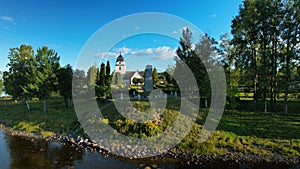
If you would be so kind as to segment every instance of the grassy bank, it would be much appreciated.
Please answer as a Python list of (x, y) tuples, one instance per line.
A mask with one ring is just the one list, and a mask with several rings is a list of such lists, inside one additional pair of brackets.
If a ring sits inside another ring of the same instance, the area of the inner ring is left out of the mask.
[(76, 114), (73, 109), (69, 109), (65, 107), (63, 99), (64, 98), (59, 97), (47, 99), (47, 113), (43, 113), (43, 105), (42, 101), (35, 100), (30, 102), (31, 109), (32, 110), (28, 111), (26, 106), (20, 102), (15, 102), (11, 100), (7, 99), (0, 99), (0, 119), (5, 122), (6, 122), (8, 126), (13, 128), (27, 130), (33, 132), (47, 131), (51, 131), (57, 133), (69, 133), (80, 129), (77, 120)]
[[(271, 158), (275, 156), (292, 157), (300, 157), (300, 112), (297, 112), (300, 108), (299, 102), (295, 102), (291, 105), (293, 112), (287, 116), (280, 113), (268, 113), (245, 111), (225, 111), (217, 130), (214, 134), (211, 139), (204, 143), (197, 142), (208, 110), (204, 109), (200, 110), (199, 116), (197, 122), (194, 126), (192, 131), (182, 141), (176, 148), (177, 150), (196, 154), (213, 155), (250, 154), (263, 156)], [(73, 109), (66, 108), (62, 98), (59, 97), (48, 100), (48, 112), (43, 114), (43, 104), (39, 101), (31, 101), (32, 110), (28, 111), (25, 105), (8, 100), (0, 99), (0, 119), (6, 122), (8, 126), (13, 127), (16, 129), (25, 130), (29, 132), (41, 132), (50, 131), (60, 133), (72, 133), (82, 135), (84, 134), (77, 120), (76, 114)], [(138, 129), (134, 123), (123, 118), (113, 107), (110, 103), (102, 107), (106, 122), (119, 131), (134, 137), (139, 137), (154, 136), (172, 124), (172, 120), (178, 115), (179, 105), (176, 100), (170, 100), (168, 106), (168, 111), (163, 111), (164, 119), (162, 123), (158, 123), (144, 124), (142, 132), (144, 135), (139, 133)], [(146, 110), (149, 106), (149, 102), (135, 101), (134, 106), (141, 110)], [(246, 102), (239, 106), (246, 105), (250, 104)]]

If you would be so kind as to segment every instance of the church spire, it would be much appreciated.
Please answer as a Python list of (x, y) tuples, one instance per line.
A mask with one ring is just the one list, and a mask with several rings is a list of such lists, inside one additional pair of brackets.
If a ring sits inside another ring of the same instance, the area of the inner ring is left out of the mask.
[(121, 51), (119, 55), (120, 56), (118, 56), (116, 61), (119, 62), (120, 61), (124, 61), (124, 57), (122, 56)]

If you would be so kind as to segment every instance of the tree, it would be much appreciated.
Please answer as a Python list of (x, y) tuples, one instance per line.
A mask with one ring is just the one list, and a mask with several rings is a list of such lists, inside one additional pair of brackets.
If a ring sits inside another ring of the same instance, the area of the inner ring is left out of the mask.
[[(232, 41), (234, 45), (236, 66), (240, 68), (243, 71), (241, 80), (251, 88), (254, 93), (254, 108), (256, 107), (257, 101), (261, 98), (264, 103), (264, 111), (267, 112), (267, 97), (270, 97), (270, 106), (274, 112), (276, 110), (276, 99), (279, 92), (285, 92), (285, 104), (284, 113), (287, 114), (287, 106), (290, 82), (292, 84), (291, 71), (297, 64), (297, 60), (299, 60), (299, 44), (299, 20), (300, 12), (299, 8), (300, 2), (292, 0), (271, 0), (267, 1), (261, 0), (245, 0), (240, 8), (239, 15), (234, 18), (232, 22), (232, 31), (233, 39)], [(253, 82), (250, 84), (244, 80), (252, 76)], [(280, 77), (283, 73), (284, 78)]]
[(233, 52), (234, 48), (231, 42), (231, 40), (228, 33), (225, 34), (220, 36), (219, 50), (218, 50), (220, 55), (222, 56), (221, 59), (221, 61), (224, 67), (226, 77), (227, 87), (227, 108), (234, 109), (235, 109), (237, 105), (236, 100), (236, 96), (238, 93), (238, 82), (239, 78), (238, 73), (239, 72), (238, 68), (234, 67), (234, 63)]
[(137, 80), (139, 84), (143, 84), (144, 82), (144, 78), (138, 78), (138, 80)]
[(136, 86), (139, 82), (138, 78), (134, 77), (132, 81)]
[(84, 87), (87, 86), (86, 81), (85, 71), (83, 70), (77, 69), (73, 72), (72, 87), (74, 91), (75, 89), (75, 93), (80, 94)]
[(258, 32), (257, 10), (254, 5), (255, 1), (246, 0), (243, 2), (243, 6), (240, 6), (239, 13), (232, 21), (231, 29), (231, 33), (233, 36), (232, 42), (235, 47), (236, 51), (235, 52), (236, 66), (244, 70), (248, 70), (244, 75), (246, 81), (242, 81), (245, 83), (249, 83), (247, 79), (252, 79), (252, 83), (254, 96), (253, 104), (253, 108), (255, 111), (257, 107), (258, 95), (258, 85), (259, 81), (258, 68), (257, 70), (258, 62), (257, 52), (258, 46)]
[(60, 94), (64, 97), (65, 103), (68, 108), (71, 108), (72, 106), (72, 84), (73, 72), (72, 68), (69, 64), (59, 69), (58, 77), (59, 87)]
[[(195, 76), (197, 74), (196, 79), (200, 93), (205, 99), (205, 105), (207, 105), (207, 101), (211, 98), (211, 87), (210, 80), (208, 75), (208, 71), (211, 71), (215, 63), (218, 62), (216, 56), (215, 56), (217, 49), (215, 45), (217, 44), (217, 43), (214, 38), (209, 37), (209, 36), (210, 35), (206, 34), (203, 36), (201, 36), (199, 41), (196, 45), (195, 50), (195, 56), (196, 54), (195, 60), (199, 62), (191, 62), (193, 68), (193, 72)], [(200, 56), (201, 60), (199, 61), (198, 59)], [(205, 67), (203, 63), (206, 63), (206, 67)]]
[(300, 12), (299, 8), (300, 2), (291, 0), (287, 0), (284, 4), (284, 18), (283, 20), (281, 30), (282, 28), (282, 36), (281, 36), (284, 43), (283, 49), (285, 57), (284, 61), (285, 75), (285, 84), (284, 88), (285, 92), (284, 103), (284, 114), (288, 114), (288, 100), (289, 88), (291, 81), (291, 72), (292, 68), (295, 63), (295, 62), (299, 61), (300, 56), (299, 55), (299, 46), (297, 50), (297, 45), (299, 45), (300, 30), (299, 21), (300, 23), (299, 15), (300, 17)]
[(3, 86), (4, 88), (3, 81), (2, 72), (0, 70), (0, 97), (3, 91)]
[[(202, 36), (200, 37), (200, 41), (195, 45), (195, 49), (193, 49), (193, 45), (191, 41), (192, 37), (192, 32), (187, 28), (182, 31), (182, 36), (179, 43), (180, 45), (176, 51), (176, 58), (175, 56), (176, 65), (174, 73), (174, 77), (176, 77), (177, 82), (180, 85), (185, 86), (184, 90), (195, 91), (199, 92), (200, 96), (206, 99), (210, 98), (210, 90), (211, 92), (208, 74), (204, 65), (203, 62), (209, 63), (213, 60), (208, 59), (211, 58), (213, 50), (213, 39), (210, 39), (208, 35)], [(190, 82), (186, 80), (186, 76), (192, 76), (186, 71), (185, 64), (186, 64), (193, 74), (198, 86), (196, 89)]]
[(270, 103), (272, 111), (277, 111), (276, 105), (277, 107), (278, 84), (277, 86), (278, 80), (278, 69), (280, 61), (279, 59), (280, 55), (280, 46), (282, 45), (280, 39), (280, 25), (283, 19), (283, 12), (282, 7), (283, 9), (283, 3), (279, 0), (275, 1), (272, 1), (269, 7), (272, 8), (270, 11), (273, 11), (271, 19), (268, 19), (270, 27), (270, 36), (271, 64), (271, 68), (270, 73), (271, 71), (270, 86)]
[(9, 70), (3, 73), (4, 87), (5, 93), (11, 95), (14, 99), (18, 100), (21, 99), (25, 100), (27, 107), (28, 110), (30, 110), (29, 99), (35, 95), (37, 90), (38, 90), (38, 87), (36, 83), (36, 76), (35, 63), (34, 52), (31, 46), (28, 46), (23, 44), (18, 48), (11, 48), (9, 54), (9, 62), (7, 65), (9, 68)]
[(101, 86), (105, 86), (106, 84), (106, 79), (105, 81), (106, 74), (105, 70), (106, 72), (106, 68), (104, 67), (106, 67), (104, 63), (102, 63), (100, 69), (100, 78), (98, 82), (98, 85)]
[[(180, 37), (179, 45), (181, 45), (177, 48), (176, 53), (175, 60), (176, 64), (174, 72), (174, 76), (176, 79), (178, 85), (185, 86), (186, 90), (190, 90), (190, 84), (185, 80), (188, 75), (185, 70), (186, 68), (184, 67), (185, 63), (191, 70), (194, 74), (194, 70), (191, 66), (191, 62), (197, 60), (197, 64), (199, 60), (201, 63), (200, 59), (198, 60), (194, 57), (197, 56), (193, 54), (194, 52), (192, 49), (192, 44), (191, 40), (192, 36), (192, 32), (188, 29), (190, 28), (185, 28), (187, 29), (183, 29), (181, 39)], [(178, 88), (178, 86), (175, 87)], [(183, 90), (185, 89), (180, 89)]]
[[(109, 96), (111, 92), (110, 87), (111, 79), (110, 70), (110, 66), (107, 66), (103, 63), (102, 62), (100, 69), (101, 70), (97, 72), (96, 85), (96, 95), (98, 98), (103, 97), (101, 98), (105, 98), (109, 97)], [(106, 63), (109, 65), (109, 62)]]
[(156, 86), (158, 84), (159, 78), (158, 80), (158, 75), (156, 67), (154, 67), (152, 74), (153, 86)]
[(105, 73), (106, 73), (105, 75), (105, 79), (106, 93), (106, 97), (110, 97), (111, 95), (111, 88), (112, 76), (110, 72), (111, 72), (110, 67), (110, 63), (111, 62), (107, 61)]
[(37, 52), (36, 58), (37, 70), (37, 74), (38, 90), (37, 94), (40, 99), (43, 99), (44, 105), (44, 112), (45, 114), (47, 110), (46, 103), (46, 99), (50, 96), (51, 92), (56, 91), (57, 91), (58, 87), (58, 77), (57, 77), (60, 66), (59, 62), (60, 58), (56, 52), (54, 50), (50, 49), (46, 46), (43, 47), (38, 49)]

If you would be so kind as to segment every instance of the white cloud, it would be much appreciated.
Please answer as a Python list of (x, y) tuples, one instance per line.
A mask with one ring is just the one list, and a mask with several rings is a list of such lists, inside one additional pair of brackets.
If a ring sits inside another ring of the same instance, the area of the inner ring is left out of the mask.
[(170, 47), (166, 46), (162, 46), (155, 48), (151, 48), (140, 50), (132, 51), (131, 55), (133, 56), (142, 57), (150, 57), (151, 59), (158, 60), (165, 60), (173, 58), (175, 54), (176, 49), (171, 49)]
[(184, 30), (188, 29), (186, 28), (190, 29), (191, 32), (191, 28), (187, 26), (184, 27), (178, 28), (178, 29), (173, 31), (172, 34), (176, 35), (177, 34), (181, 34), (183, 31)]
[(212, 14), (208, 16), (211, 18), (214, 18), (218, 16), (216, 14)]
[(175, 49), (171, 49), (171, 48), (167, 46), (164, 46), (156, 48), (155, 53), (157, 55), (152, 58), (154, 59), (161, 60), (165, 60), (174, 58), (176, 50), (176, 47)]
[(195, 50), (196, 46), (195, 44), (191, 44), (191, 49), (194, 50)]
[(102, 59), (116, 58), (118, 55), (118, 53), (112, 52), (101, 52), (103, 53), (99, 53), (95, 54), (95, 56), (100, 57)]
[(12, 17), (6, 16), (0, 16), (0, 20), (6, 21), (7, 22), (14, 23), (15, 25), (15, 22)]
[(136, 26), (135, 28), (134, 26), (134, 30), (139, 30), (140, 28), (140, 26)]
[(127, 54), (131, 52), (133, 50), (125, 47), (123, 47), (116, 50), (124, 54)]
[(100, 52), (94, 55), (102, 58), (106, 58), (106, 59), (118, 57), (120, 52), (124, 55), (138, 57), (148, 57), (155, 60), (163, 60), (172, 59), (175, 55), (176, 49), (173, 49), (167, 46), (159, 46), (161, 47), (154, 48), (150, 48), (138, 50), (136, 48), (135, 50), (128, 48), (125, 47), (112, 50), (115, 52)]

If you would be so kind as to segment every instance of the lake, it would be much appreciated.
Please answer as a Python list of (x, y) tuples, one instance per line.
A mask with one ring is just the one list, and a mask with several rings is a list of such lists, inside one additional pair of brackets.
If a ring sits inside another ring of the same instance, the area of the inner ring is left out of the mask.
[(225, 161), (205, 162), (196, 165), (188, 164), (187, 163), (177, 159), (158, 159), (154, 160), (146, 159), (133, 159), (133, 160), (115, 157), (97, 152), (91, 152), (79, 149), (78, 148), (60, 144), (60, 143), (41, 140), (8, 135), (4, 131), (0, 129), (0, 169), (36, 169), (40, 168), (45, 169), (59, 169), (63, 168), (70, 169), (76, 168), (83, 169), (94, 169), (98, 168), (109, 169), (120, 169), (145, 168), (148, 166), (155, 168), (177, 169), (184, 168), (218, 168), (222, 169), (229, 168), (234, 169), (245, 168), (295, 168), (284, 164), (241, 164), (236, 163), (233, 161)]

